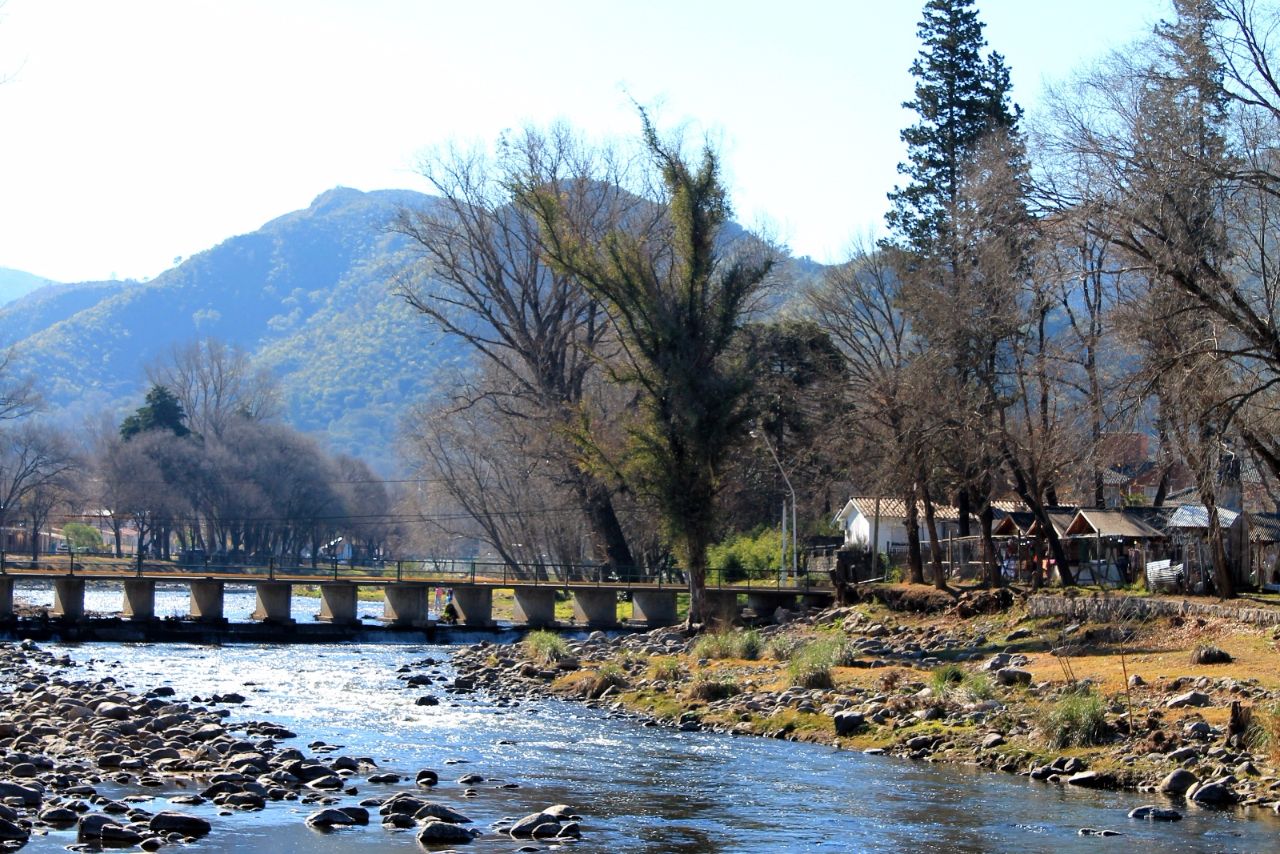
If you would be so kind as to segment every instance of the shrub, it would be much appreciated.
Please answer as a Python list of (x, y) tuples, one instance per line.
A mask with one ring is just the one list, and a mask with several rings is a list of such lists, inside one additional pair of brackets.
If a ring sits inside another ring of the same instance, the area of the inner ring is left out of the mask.
[(732, 581), (747, 578), (761, 578), (775, 576), (779, 570), (778, 564), (781, 546), (781, 535), (778, 529), (760, 528), (752, 532), (732, 535), (709, 549), (707, 555), (708, 566), (711, 570), (719, 572), (725, 580)]
[(740, 688), (733, 682), (727, 679), (711, 677), (706, 674), (699, 674), (690, 687), (689, 694), (691, 698), (707, 702), (725, 699), (740, 694)]
[(1042, 712), (1040, 727), (1052, 747), (1061, 748), (1073, 746), (1084, 747), (1100, 744), (1108, 734), (1108, 726), (1105, 719), (1104, 704), (1101, 697), (1086, 689), (1069, 693), (1060, 698)]
[(69, 522), (63, 528), (63, 534), (72, 548), (83, 551), (87, 550), (92, 551), (99, 549), (102, 545), (102, 539), (98, 530), (89, 525), (78, 522)]
[(880, 692), (888, 694), (895, 692), (902, 683), (905, 675), (903, 671), (896, 669), (890, 669), (881, 674), (876, 681), (876, 686)]
[(527, 635), (523, 643), (525, 651), (529, 658), (545, 665), (553, 665), (569, 656), (567, 644), (562, 637), (552, 631), (538, 630)]

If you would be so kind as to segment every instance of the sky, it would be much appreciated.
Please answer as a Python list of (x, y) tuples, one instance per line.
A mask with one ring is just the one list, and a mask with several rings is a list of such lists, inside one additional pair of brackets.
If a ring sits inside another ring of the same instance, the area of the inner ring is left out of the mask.
[[(900, 181), (895, 167), (906, 155), (898, 133), (915, 118), (900, 105), (913, 95), (909, 66), (920, 48), (915, 34), (923, 0), (450, 0), (0, 0), (0, 264), (59, 281), (152, 277), (184, 258), (298, 208), (332, 187), (429, 189), (414, 167), (433, 146), (490, 144), (503, 130), (564, 120), (597, 138), (635, 137), (640, 126), (631, 99), (650, 107), (659, 126), (719, 146), (737, 220), (769, 231), (796, 253), (825, 262), (840, 261), (856, 238), (882, 232), (887, 193)], [(1047, 82), (1055, 81), (1146, 34), (1168, 7), (1161, 0), (977, 0), (989, 43), (1011, 66), (1015, 99), (1033, 114)]]

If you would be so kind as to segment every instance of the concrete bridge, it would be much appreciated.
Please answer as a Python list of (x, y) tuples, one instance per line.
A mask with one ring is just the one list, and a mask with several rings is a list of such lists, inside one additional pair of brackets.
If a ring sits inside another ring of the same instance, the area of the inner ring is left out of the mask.
[[(83, 618), (86, 585), (113, 582), (122, 585), (121, 617), (129, 621), (155, 620), (155, 590), (157, 582), (184, 582), (190, 589), (189, 619), (197, 622), (223, 623), (224, 588), (228, 583), (253, 586), (257, 603), (251, 619), (270, 624), (290, 624), (293, 587), (299, 584), (318, 588), (320, 596), (319, 620), (338, 625), (357, 625), (358, 593), (361, 587), (382, 589), (384, 625), (427, 628), (434, 623), (429, 613), (432, 590), (448, 587), (460, 624), (475, 627), (493, 626), (493, 591), (508, 589), (514, 594), (513, 622), (533, 627), (554, 627), (556, 594), (566, 592), (573, 602), (574, 625), (601, 628), (617, 627), (619, 592), (630, 594), (633, 624), (660, 627), (677, 622), (677, 595), (687, 589), (683, 582), (607, 577), (600, 567), (578, 568), (596, 572), (594, 581), (584, 572), (564, 572), (564, 568), (522, 567), (459, 561), (404, 562), (380, 567), (340, 566), (309, 568), (183, 566), (153, 562), (138, 566), (117, 562), (79, 560), (74, 557), (14, 565), (0, 559), (0, 620), (14, 614), (14, 581), (22, 578), (51, 580), (55, 591), (50, 618), (71, 622)], [(801, 602), (818, 605), (831, 601), (832, 588), (795, 584), (723, 583), (718, 579), (708, 579), (707, 600), (711, 610), (725, 620), (737, 619), (744, 598), (747, 607), (767, 618), (780, 607), (792, 610)]]

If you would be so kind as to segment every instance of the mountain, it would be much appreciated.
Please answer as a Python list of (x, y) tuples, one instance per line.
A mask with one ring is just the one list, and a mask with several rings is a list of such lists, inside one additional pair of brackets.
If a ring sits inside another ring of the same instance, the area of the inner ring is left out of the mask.
[(10, 303), (30, 293), (53, 283), (48, 280), (24, 271), (0, 267), (0, 306)]
[[(146, 282), (39, 283), (36, 289), (0, 307), (0, 350), (13, 346), (22, 366), (34, 374), (49, 409), (64, 425), (76, 428), (106, 409), (117, 422), (140, 404), (147, 389), (145, 368), (177, 345), (208, 336), (245, 349), (257, 365), (271, 370), (280, 380), (289, 424), (325, 438), (331, 449), (357, 456), (384, 472), (395, 471), (395, 440), (413, 405), (452, 382), (468, 363), (468, 351), (459, 341), (437, 333), (391, 289), (397, 274), (411, 258), (405, 239), (386, 229), (401, 206), (428, 208), (438, 202), (433, 196), (398, 190), (365, 192), (339, 187), (321, 194), (307, 208), (278, 217), (251, 233), (233, 237)], [(783, 278), (795, 283), (820, 275), (821, 265), (792, 258)], [(799, 294), (794, 286), (767, 299), (769, 313), (781, 312)]]
[(327, 435), (330, 446), (389, 470), (396, 431), (409, 404), (432, 391), (447, 365), (462, 362), (459, 345), (433, 335), (422, 319), (390, 291), (394, 274), (405, 258), (403, 240), (385, 228), (401, 205), (430, 206), (433, 198), (408, 191), (363, 192), (339, 187), (318, 196), (308, 208), (281, 216), (254, 232), (231, 238), (145, 283), (98, 282), (44, 287), (0, 309), (0, 347), (14, 345), (23, 364), (37, 375), (44, 398), (65, 423), (75, 424), (106, 407), (120, 415), (138, 405), (145, 391), (145, 367), (177, 344), (208, 335), (243, 348), (280, 378), (287, 406), (286, 417), (297, 428)]

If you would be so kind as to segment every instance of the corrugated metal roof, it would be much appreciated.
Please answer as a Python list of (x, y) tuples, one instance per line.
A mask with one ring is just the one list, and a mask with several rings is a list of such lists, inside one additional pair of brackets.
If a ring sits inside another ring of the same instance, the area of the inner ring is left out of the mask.
[[(1173, 512), (1164, 526), (1168, 529), (1208, 529), (1209, 515), (1208, 510), (1204, 505), (1196, 504), (1181, 504)], [(1229, 529), (1239, 514), (1237, 512), (1222, 508), (1217, 508), (1219, 527), (1223, 529)]]

